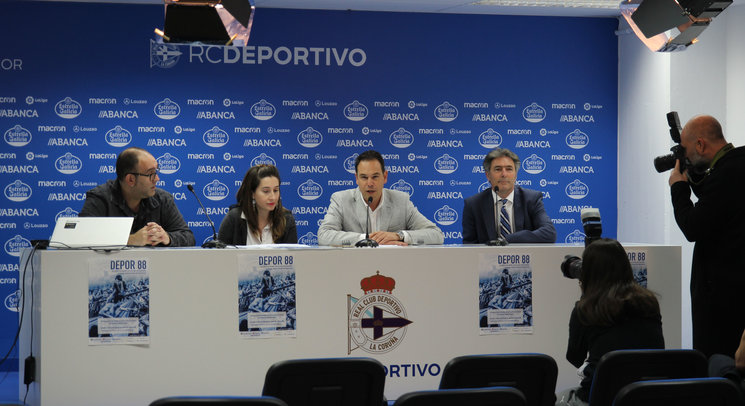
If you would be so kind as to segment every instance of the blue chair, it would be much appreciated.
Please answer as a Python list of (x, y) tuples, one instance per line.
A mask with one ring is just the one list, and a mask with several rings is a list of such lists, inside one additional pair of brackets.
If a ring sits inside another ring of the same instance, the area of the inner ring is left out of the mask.
[(407, 393), (398, 398), (392, 406), (509, 406), (527, 406), (525, 396), (518, 390), (511, 387), (491, 387), (489, 388), (461, 389), (447, 389), (431, 391), (422, 391)]
[(701, 378), (695, 379), (641, 381), (624, 386), (617, 395), (612, 406), (656, 406), (665, 405), (688, 406), (737, 406), (742, 405), (740, 392), (732, 381), (724, 378)]
[(287, 406), (285, 402), (273, 397), (167, 397), (153, 401), (149, 406)]
[(523, 354), (496, 354), (463, 356), (452, 359), (443, 369), (439, 389), (472, 388), (502, 386), (514, 387), (523, 393), (529, 406), (553, 406), (556, 400), (555, 392), (558, 370), (555, 360), (547, 354), (525, 353)]

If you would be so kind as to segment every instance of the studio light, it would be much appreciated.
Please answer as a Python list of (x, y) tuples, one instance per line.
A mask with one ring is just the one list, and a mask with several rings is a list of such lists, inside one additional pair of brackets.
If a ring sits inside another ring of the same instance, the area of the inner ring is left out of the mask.
[(184, 43), (199, 42), (209, 44), (232, 45), (245, 45), (249, 39), (255, 7), (252, 0), (165, 0), (165, 22), (163, 31), (156, 29), (155, 33), (162, 37), (164, 42), (171, 43)]

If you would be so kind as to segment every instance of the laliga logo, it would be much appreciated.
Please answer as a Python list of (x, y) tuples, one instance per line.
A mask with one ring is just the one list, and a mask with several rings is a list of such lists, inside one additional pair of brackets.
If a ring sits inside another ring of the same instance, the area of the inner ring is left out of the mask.
[(398, 129), (390, 134), (389, 139), (390, 143), (395, 147), (400, 148), (405, 148), (410, 146), (414, 143), (414, 138), (412, 134), (408, 131), (403, 128)]
[(56, 103), (54, 109), (55, 112), (59, 117), (67, 119), (72, 119), (78, 117), (82, 112), (82, 106), (78, 102), (74, 100), (67, 96), (66, 98)]
[(203, 140), (206, 145), (216, 148), (221, 147), (227, 144), (229, 140), (228, 133), (216, 126), (215, 126), (203, 133)]
[(180, 161), (174, 156), (169, 153), (165, 153), (165, 154), (157, 158), (158, 166), (160, 173), (165, 174), (172, 174), (176, 172), (180, 169)]
[(300, 145), (306, 148), (313, 148), (318, 146), (323, 142), (323, 137), (321, 133), (311, 127), (309, 127), (299, 133), (297, 137), (297, 140)]
[(168, 98), (167, 98), (157, 103), (154, 107), (154, 113), (157, 117), (161, 119), (168, 120), (173, 119), (179, 116), (180, 112), (180, 106), (176, 103), (172, 101)]
[(404, 192), (408, 194), (410, 198), (411, 197), (413, 196), (414, 190), (413, 186), (402, 179), (401, 179), (391, 185), (389, 189)]
[(70, 217), (78, 217), (79, 213), (71, 208), (70, 207), (66, 207), (65, 209), (59, 212), (55, 215), (55, 223), (59, 218)]
[(18, 312), (20, 303), (21, 293), (20, 289), (12, 293), (7, 296), (4, 301), (5, 306), (9, 311)]
[(574, 230), (572, 233), (568, 234), (565, 238), (564, 243), (569, 244), (584, 244), (585, 240), (585, 234), (578, 230)]
[(18, 147), (22, 147), (30, 143), (32, 136), (29, 130), (24, 128), (19, 125), (15, 125), (15, 126), (7, 130), (4, 134), (4, 138), (5, 142), (11, 146)]
[(351, 174), (355, 174), (355, 163), (356, 159), (359, 155), (360, 154), (356, 153), (346, 158), (343, 164), (346, 171)]
[(65, 174), (73, 174), (78, 172), (82, 167), (82, 160), (68, 152), (56, 159), (55, 163), (55, 167), (60, 173)]
[(566, 195), (571, 198), (577, 200), (585, 198), (589, 193), (589, 187), (576, 178), (575, 180), (570, 183), (566, 186), (565, 191)]
[(106, 132), (105, 137), (106, 142), (110, 145), (114, 147), (123, 147), (127, 145), (131, 142), (133, 138), (130, 132), (118, 125)]
[(434, 111), (434, 115), (439, 121), (446, 122), (450, 122), (456, 119), (458, 115), (458, 111), (456, 107), (448, 102), (446, 100), (445, 102), (437, 106)]
[(213, 201), (219, 201), (223, 199), (228, 196), (229, 192), (228, 187), (224, 184), (215, 179), (215, 180), (204, 186), (202, 192), (205, 197)]
[(17, 202), (21, 202), (26, 200), (30, 198), (32, 194), (32, 190), (30, 186), (24, 183), (20, 180), (15, 180), (14, 182), (6, 186), (4, 190), (4, 194), (6, 198), (12, 201)]
[(445, 153), (444, 155), (436, 159), (434, 163), (434, 166), (437, 171), (442, 174), (450, 174), (456, 171), (458, 167), (458, 162), (452, 157)]
[(252, 167), (255, 166), (264, 164), (265, 165), (269, 165), (276, 166), (276, 161), (265, 153), (261, 153), (261, 154), (253, 159), (250, 164)]
[(538, 174), (544, 171), (546, 167), (546, 161), (534, 154), (532, 154), (522, 162), (522, 167), (527, 173), (532, 174)]
[(22, 249), (27, 248), (32, 246), (29, 240), (19, 235), (17, 235), (6, 241), (4, 245), (5, 252), (9, 255), (19, 257)]
[(482, 192), (487, 189), (491, 189), (491, 184), (487, 181), (479, 185), (478, 190), (479, 193)]
[(276, 112), (276, 108), (270, 103), (263, 99), (260, 100), (260, 101), (252, 105), (250, 109), (250, 113), (255, 119), (264, 121), (269, 120), (275, 116)]
[(346, 118), (352, 121), (360, 121), (365, 119), (368, 114), (368, 110), (366, 106), (355, 99), (353, 102), (345, 106), (343, 110), (343, 113)]
[(395, 282), (393, 278), (381, 275), (379, 270), (375, 275), (362, 279), (360, 285), (365, 294), (361, 298), (356, 298), (351, 295), (347, 294), (348, 322), (348, 354), (357, 349), (361, 349), (369, 353), (376, 354), (388, 353), (401, 344), (406, 332), (407, 326), (413, 322), (407, 319), (404, 307), (400, 301), (392, 295), (392, 291), (395, 287)]
[(169, 44), (159, 43), (151, 39), (150, 42), (150, 67), (156, 66), (160, 68), (172, 68), (178, 61), (182, 53), (179, 51), (177, 46)]
[(311, 179), (308, 179), (307, 181), (299, 185), (297, 190), (298, 196), (305, 200), (315, 200), (319, 198), (323, 193), (323, 189), (321, 185), (315, 182)]
[(536, 123), (540, 122), (544, 120), (546, 116), (546, 109), (534, 102), (528, 106), (523, 109), (522, 114), (523, 118), (527, 121), (532, 123)]
[(318, 245), (318, 238), (314, 233), (310, 232), (308, 232), (299, 238), (298, 241), (299, 244), (312, 245)]
[(458, 219), (458, 215), (457, 211), (451, 208), (447, 205), (445, 205), (439, 209), (435, 213), (434, 218), (437, 223), (445, 226), (454, 224)]
[(570, 148), (577, 149), (581, 149), (585, 147), (589, 144), (589, 136), (578, 129), (576, 129), (569, 133), (566, 138), (566, 143)]
[(491, 128), (490, 128), (480, 134), (478, 140), (479, 143), (482, 147), (492, 149), (500, 146), (503, 140), (501, 134), (495, 131)]

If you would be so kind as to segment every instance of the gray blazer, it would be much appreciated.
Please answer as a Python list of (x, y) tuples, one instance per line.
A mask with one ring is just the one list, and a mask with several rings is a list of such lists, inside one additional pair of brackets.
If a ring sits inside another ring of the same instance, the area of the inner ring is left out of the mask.
[[(367, 206), (361, 196), (359, 189), (355, 188), (336, 192), (330, 197), (330, 205), (318, 231), (318, 245), (351, 245), (360, 240), (360, 234), (365, 234), (366, 210)], [(383, 204), (375, 210), (380, 212), (378, 219), (378, 229), (391, 232), (406, 231), (414, 244), (442, 244), (444, 240), (444, 234), (437, 226), (422, 215), (413, 204), (406, 193), (388, 189), (383, 189)]]

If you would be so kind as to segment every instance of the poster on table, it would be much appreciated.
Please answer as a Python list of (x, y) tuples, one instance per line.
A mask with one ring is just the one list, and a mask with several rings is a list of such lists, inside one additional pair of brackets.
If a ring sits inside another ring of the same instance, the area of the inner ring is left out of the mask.
[(238, 260), (238, 329), (241, 337), (250, 338), (296, 337), (296, 299), (294, 255), (241, 255)]
[(645, 288), (647, 287), (647, 264), (646, 260), (647, 254), (646, 250), (627, 250), (627, 253), (631, 266), (635, 281)]
[(507, 254), (481, 254), (479, 261), (479, 321), (480, 335), (519, 333), (533, 333), (532, 284), (531, 254)]

